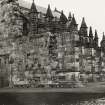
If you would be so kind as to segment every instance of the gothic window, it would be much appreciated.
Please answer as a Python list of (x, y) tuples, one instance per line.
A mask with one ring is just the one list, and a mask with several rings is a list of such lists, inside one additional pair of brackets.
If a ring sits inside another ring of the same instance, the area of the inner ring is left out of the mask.
[(84, 40), (83, 37), (80, 37), (81, 44), (82, 43), (83, 43)]
[(85, 42), (87, 43), (88, 42), (88, 38), (85, 38)]
[(79, 58), (76, 58), (76, 62), (79, 62)]
[(29, 25), (27, 21), (25, 20), (23, 20), (23, 35), (27, 35), (29, 30)]

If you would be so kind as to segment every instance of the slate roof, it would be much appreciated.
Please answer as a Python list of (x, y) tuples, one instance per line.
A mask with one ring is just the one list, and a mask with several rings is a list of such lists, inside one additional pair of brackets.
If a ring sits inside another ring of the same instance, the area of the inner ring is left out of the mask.
[[(21, 0), (19, 0), (19, 3), (20, 7), (27, 8), (25, 9), (30, 9), (32, 4), (33, 3), (29, 3), (25, 1)], [(37, 8), (38, 12), (40, 12), (44, 14), (46, 14), (47, 10), (46, 8), (36, 5), (36, 10)], [(52, 11), (53, 16), (59, 18), (60, 18), (60, 16), (61, 14), (55, 11)]]

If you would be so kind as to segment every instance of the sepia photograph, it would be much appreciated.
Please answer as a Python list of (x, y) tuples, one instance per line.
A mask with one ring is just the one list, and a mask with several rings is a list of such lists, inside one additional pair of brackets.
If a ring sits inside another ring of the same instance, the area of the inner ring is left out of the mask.
[(0, 105), (105, 105), (105, 32), (105, 0), (0, 0)]

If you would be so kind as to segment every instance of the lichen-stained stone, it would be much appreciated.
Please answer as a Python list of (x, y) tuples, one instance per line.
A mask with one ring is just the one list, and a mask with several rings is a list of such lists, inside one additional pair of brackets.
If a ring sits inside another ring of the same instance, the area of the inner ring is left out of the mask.
[[(23, 71), (23, 75), (25, 76), (26, 74), (25, 70), (26, 71), (28, 72), (29, 75), (34, 75), (34, 73), (30, 72), (27, 71), (30, 71), (36, 72), (36, 74), (38, 73), (39, 75), (39, 71), (42, 72), (42, 68), (44, 70), (45, 68), (45, 72), (49, 74), (50, 70), (49, 68), (47, 71), (47, 67), (51, 67), (49, 65), (50, 61), (49, 63), (49, 58), (48, 53), (49, 55), (48, 48), (48, 35), (46, 34), (48, 33), (42, 33), (46, 35), (47, 35), (47, 36), (40, 37), (36, 39), (36, 38), (31, 39), (31, 42), (30, 39), (29, 41), (30, 37), (29, 38), (25, 37), (21, 37), (21, 38), (16, 40), (15, 44), (14, 53), (13, 55), (15, 60), (14, 64), (12, 64), (12, 66), (16, 65), (18, 65), (14, 67), (18, 68), (18, 71)], [(37, 39), (37, 44), (35, 44), (36, 42)], [(26, 77), (27, 79), (27, 76)]]
[[(10, 37), (21, 36), (22, 34), (22, 18), (20, 13), (20, 9), (19, 8), (18, 3), (14, 2), (8, 2), (8, 0), (3, 0), (2, 2), (1, 0), (0, 7), (0, 24), (1, 28), (0, 26), (0, 32), (2, 33), (3, 37)], [(19, 16), (21, 19), (18, 19)]]
[[(34, 30), (34, 26), (36, 24), (32, 25), (31, 22), (29, 13), (29, 9), (19, 6), (18, 2), (15, 1), (17, 0), (0, 0), (0, 51), (1, 69), (3, 69), (3, 74), (6, 75), (10, 83), (14, 82), (14, 84), (24, 84), (28, 83), (33, 84), (36, 80), (37, 82), (35, 83), (42, 83), (48, 84), (46, 83), (51, 83), (53, 78), (54, 77), (58, 76), (57, 72), (60, 72), (61, 74), (66, 76), (66, 80), (70, 80), (71, 77), (81, 73), (86, 76), (86, 73), (101, 73), (105, 72), (105, 56), (104, 52), (105, 51), (100, 48), (89, 47), (89, 40), (88, 36), (80, 36), (79, 34), (79, 30), (77, 29), (77, 25), (74, 20), (73, 24), (75, 25), (68, 31), (64, 28), (68, 28), (69, 27), (63, 27), (64, 29), (60, 33), (60, 28), (62, 28), (61, 24), (59, 24), (59, 20), (58, 16), (57, 19), (52, 19), (51, 26), (53, 27), (51, 27), (47, 24), (48, 22), (43, 13), (39, 13), (37, 18), (38, 20), (38, 26), (36, 30)], [(55, 21), (57, 24), (57, 29), (50, 32), (50, 28), (55, 28), (54, 24)], [(31, 34), (33, 33), (30, 31), (35, 31), (35, 33)], [(31, 24), (33, 29), (30, 29)], [(63, 24), (63, 26), (66, 26), (66, 24)], [(6, 70), (9, 72), (6, 74)], [(34, 19), (37, 17), (33, 17)], [(104, 38), (102, 42), (105, 40)], [(32, 80), (34, 79), (35, 81)]]

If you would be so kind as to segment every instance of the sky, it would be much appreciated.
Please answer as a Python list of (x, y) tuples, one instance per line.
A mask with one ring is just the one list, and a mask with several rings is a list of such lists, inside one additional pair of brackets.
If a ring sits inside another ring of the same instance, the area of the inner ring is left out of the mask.
[[(86, 21), (88, 27), (92, 26), (93, 28), (93, 33), (95, 30), (95, 28), (98, 32), (99, 37), (100, 41), (103, 35), (103, 32), (105, 32), (105, 0), (34, 0), (35, 2), (35, 4), (46, 8), (48, 7), (48, 4), (50, 4), (52, 10), (54, 10), (55, 7), (59, 10), (61, 11), (62, 9), (67, 17), (68, 17), (69, 12), (71, 12), (73, 15), (73, 12), (77, 21), (77, 23), (79, 26), (79, 28), (82, 20), (82, 17), (85, 17), (85, 21)], [(33, 0), (22, 0), (28, 2), (32, 2)]]

